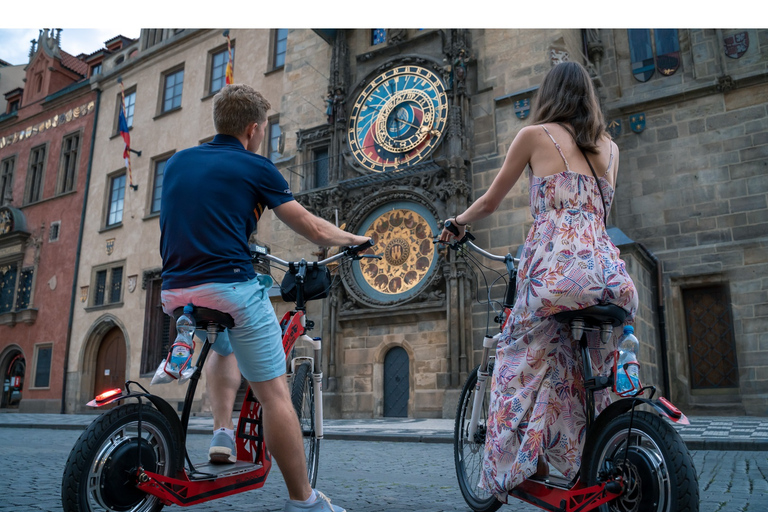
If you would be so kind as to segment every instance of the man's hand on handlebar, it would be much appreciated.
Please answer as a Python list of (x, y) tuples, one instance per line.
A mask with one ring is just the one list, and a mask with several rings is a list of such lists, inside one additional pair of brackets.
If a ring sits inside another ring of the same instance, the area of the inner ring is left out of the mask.
[(365, 257), (370, 258), (374, 258), (381, 259), (381, 257), (376, 255), (370, 254), (359, 254), (374, 246), (374, 242), (372, 238), (367, 238), (364, 242), (360, 244), (355, 246), (347, 247), (344, 251), (344, 253), (356, 260), (358, 260)]

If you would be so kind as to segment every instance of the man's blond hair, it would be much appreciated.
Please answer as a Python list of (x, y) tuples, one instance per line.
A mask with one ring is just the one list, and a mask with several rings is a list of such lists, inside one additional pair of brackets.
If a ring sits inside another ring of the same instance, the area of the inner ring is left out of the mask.
[(244, 134), (248, 125), (255, 122), (260, 124), (266, 121), (267, 113), (271, 106), (264, 96), (250, 86), (242, 84), (225, 85), (214, 97), (213, 116), (214, 125), (217, 133), (238, 137)]

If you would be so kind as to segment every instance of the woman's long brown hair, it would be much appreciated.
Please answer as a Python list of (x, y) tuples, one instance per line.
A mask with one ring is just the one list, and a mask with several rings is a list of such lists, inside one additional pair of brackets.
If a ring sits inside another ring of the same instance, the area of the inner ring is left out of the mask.
[(605, 122), (594, 87), (587, 71), (582, 65), (576, 62), (564, 62), (553, 67), (545, 77), (534, 100), (532, 123), (536, 124), (553, 123), (569, 123), (575, 132), (573, 135), (579, 148), (591, 153), (598, 153), (598, 143), (605, 130)]

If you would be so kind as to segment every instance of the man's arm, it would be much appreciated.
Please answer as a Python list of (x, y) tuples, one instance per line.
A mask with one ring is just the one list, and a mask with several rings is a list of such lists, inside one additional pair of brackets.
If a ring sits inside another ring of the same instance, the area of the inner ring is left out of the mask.
[(277, 217), (294, 231), (316, 244), (322, 246), (350, 246), (357, 245), (367, 242), (369, 238), (352, 234), (341, 229), (329, 222), (312, 214), (296, 201), (291, 200), (272, 209)]

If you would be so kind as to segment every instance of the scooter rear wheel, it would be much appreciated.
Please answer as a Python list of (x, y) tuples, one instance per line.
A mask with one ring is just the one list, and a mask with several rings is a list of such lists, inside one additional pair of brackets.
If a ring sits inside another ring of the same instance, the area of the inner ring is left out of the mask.
[[(699, 512), (699, 489), (697, 477), (690, 452), (674, 428), (656, 414), (645, 411), (635, 411), (630, 433), (630, 412), (624, 413), (610, 420), (600, 431), (592, 447), (585, 447), (585, 452), (590, 451), (590, 458), (585, 455), (582, 476), (586, 475), (587, 485), (593, 485), (603, 481), (604, 475), (613, 472), (620, 474), (624, 480), (626, 488), (622, 495), (600, 507), (600, 512)], [(627, 450), (628, 435), (630, 444)]]
[[(62, 504), (65, 512), (156, 512), (164, 507), (157, 497), (145, 493), (136, 488), (139, 453), (142, 467), (148, 471), (169, 476), (175, 474), (178, 447), (169, 422), (158, 410), (150, 406), (133, 403), (122, 405), (96, 418), (78, 439), (68, 458), (62, 480)], [(138, 429), (139, 411), (141, 411), (141, 442)]]

